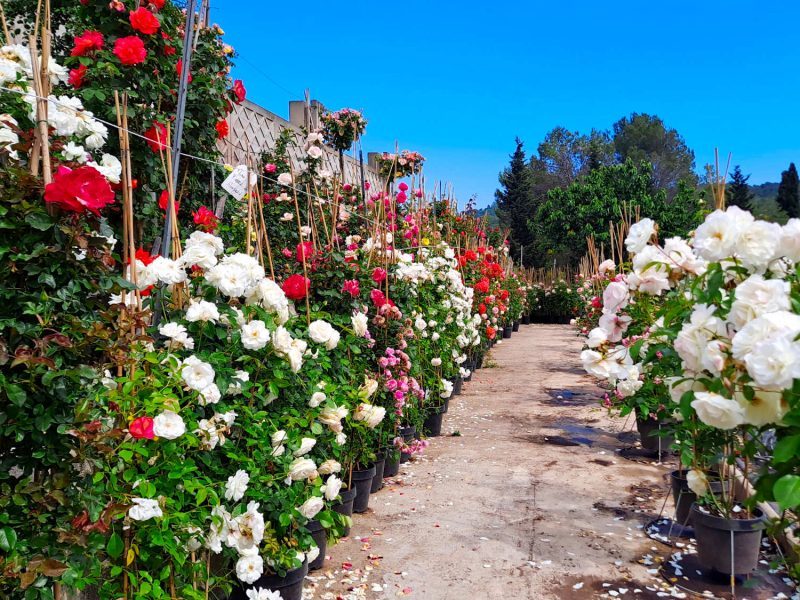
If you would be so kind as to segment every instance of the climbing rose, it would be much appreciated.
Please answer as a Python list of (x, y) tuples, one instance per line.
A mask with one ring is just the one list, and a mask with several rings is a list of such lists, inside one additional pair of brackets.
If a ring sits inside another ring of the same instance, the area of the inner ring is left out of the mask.
[(402, 192), (406, 192), (409, 189), (407, 184), (405, 182), (401, 182), (398, 187)]
[(146, 266), (150, 265), (159, 255), (153, 255), (148, 252), (142, 248), (136, 250), (134, 259), (139, 261)]
[(153, 419), (150, 417), (139, 417), (131, 422), (129, 426), (129, 432), (131, 436), (137, 439), (154, 439), (154, 434), (153, 428), (154, 426)]
[(158, 10), (159, 10), (163, 9), (165, 2), (165, 0), (149, 0), (149, 4), (153, 6)]
[(229, 126), (227, 120), (221, 120), (216, 123), (215, 129), (216, 127), (217, 135), (218, 139), (223, 139), (229, 135)]
[(147, 54), (143, 41), (136, 36), (127, 36), (117, 40), (114, 47), (114, 53), (123, 65), (135, 65), (140, 64), (145, 61)]
[(283, 291), (288, 298), (292, 300), (299, 300), (305, 297), (309, 289), (310, 281), (302, 275), (294, 274), (285, 280), (282, 287)]
[(487, 293), (489, 290), (489, 279), (484, 278), (475, 284), (474, 288), (476, 292), (483, 293)]
[[(183, 64), (183, 63), (182, 59), (179, 59), (176, 64), (176, 73), (178, 78), (180, 79), (182, 74)], [(192, 83), (193, 78), (191, 72), (192, 71), (190, 71), (187, 77), (187, 83)]]
[(372, 280), (379, 283), (385, 280), (387, 273), (383, 268), (378, 267), (373, 270), (372, 275)]
[(107, 179), (93, 167), (83, 166), (73, 170), (61, 165), (56, 173), (52, 182), (45, 187), (44, 199), (48, 203), (56, 205), (66, 210), (78, 213), (82, 213), (88, 210), (97, 215), (107, 205), (114, 202), (115, 197)]
[(75, 89), (79, 89), (83, 85), (85, 81), (85, 77), (88, 71), (88, 67), (85, 65), (81, 65), (76, 68), (69, 71), (68, 83)]
[(238, 104), (245, 100), (246, 96), (246, 90), (242, 81), (237, 79), (234, 83), (232, 90), (235, 96)]
[(208, 233), (213, 233), (218, 226), (218, 219), (214, 213), (205, 206), (201, 206), (197, 211), (192, 213), (193, 219), (195, 224), (198, 225), (199, 229)]
[(152, 35), (159, 29), (160, 23), (157, 17), (146, 8), (142, 7), (130, 12), (129, 17), (130, 23), (134, 30), (146, 35)]
[(352, 279), (354, 280), (346, 280), (343, 285), (343, 292), (348, 293), (353, 297), (357, 297), (360, 293), (360, 289), (358, 280)]
[(74, 39), (74, 46), (71, 52), (71, 56), (75, 57), (84, 56), (94, 51), (102, 49), (104, 40), (103, 35), (97, 31), (86, 30), (81, 36), (76, 36)]
[(296, 248), (296, 260), (301, 263), (309, 261), (313, 258), (314, 254), (314, 250), (312, 242), (308, 241), (299, 243)]
[[(163, 190), (160, 195), (159, 200), (159, 207), (162, 211), (166, 211), (168, 206), (169, 198), (169, 194), (167, 190)], [(180, 208), (180, 202), (176, 200), (175, 205), (175, 212), (178, 213)]]
[(159, 152), (159, 150), (166, 148), (167, 130), (163, 124), (155, 122), (149, 129), (145, 131), (144, 136), (146, 139), (149, 146), (153, 152)]

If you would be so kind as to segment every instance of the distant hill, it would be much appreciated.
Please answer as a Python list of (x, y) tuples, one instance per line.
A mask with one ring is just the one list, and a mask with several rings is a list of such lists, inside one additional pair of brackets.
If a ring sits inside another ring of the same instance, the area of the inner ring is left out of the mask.
[(764, 183), (750, 186), (751, 191), (755, 194), (753, 205), (753, 212), (757, 217), (773, 221), (782, 223), (786, 221), (786, 216), (779, 208), (776, 201), (779, 183), (775, 182), (766, 182)]
[(488, 224), (491, 226), (499, 226), (499, 221), (497, 215), (497, 205), (495, 201), (492, 204), (486, 207), (481, 209), (477, 209), (476, 214), (479, 218), (485, 215), (488, 215)]

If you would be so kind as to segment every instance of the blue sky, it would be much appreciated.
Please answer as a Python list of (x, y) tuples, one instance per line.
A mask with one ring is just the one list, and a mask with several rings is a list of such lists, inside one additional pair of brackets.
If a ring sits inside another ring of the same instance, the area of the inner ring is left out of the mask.
[(685, 0), (656, 3), (640, 1), (483, 2), (442, 0), (391, 2), (334, 2), (272, 3), (249, 0), (212, 0), (212, 18), (224, 28), (227, 40), (240, 54), (234, 76), (244, 79), (250, 99), (285, 117), (289, 99), (301, 99), (305, 88), (331, 110), (347, 106), (363, 110), (369, 122), (363, 148), (372, 151), (393, 150), (395, 146), (419, 151), (427, 158), (425, 179), (450, 181), (462, 203), (475, 193), (480, 207), (492, 202), (499, 172), (506, 164), (518, 135), (530, 152), (556, 124), (584, 132), (594, 127), (604, 129), (631, 111), (655, 113), (678, 130), (696, 154), (698, 170), (712, 160), (715, 147), (752, 175), (751, 182), (776, 181), (791, 160), (800, 161), (800, 87), (797, 36), (800, 4), (790, 0), (772, 2)]

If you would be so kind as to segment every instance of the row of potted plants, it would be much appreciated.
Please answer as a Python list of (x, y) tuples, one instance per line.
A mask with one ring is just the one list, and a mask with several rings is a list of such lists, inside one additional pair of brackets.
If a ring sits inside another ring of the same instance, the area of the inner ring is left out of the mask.
[(585, 309), (576, 322), (587, 343), (580, 357), (587, 372), (608, 382), (609, 389), (603, 404), (624, 414), (635, 413), (643, 445), (657, 452), (676, 451), (681, 468), (671, 475), (678, 522), (694, 526), (700, 562), (710, 571), (730, 575), (747, 575), (757, 567), (762, 532), (769, 523), (777, 530), (797, 527), (795, 512), (800, 504), (797, 421), (800, 409), (795, 358), (797, 353), (798, 261), (798, 221), (793, 219), (783, 226), (759, 220), (736, 207), (719, 208), (686, 238), (659, 239), (657, 223), (645, 218), (629, 227), (624, 243), (631, 260), (617, 266), (611, 259), (599, 263), (597, 272), (583, 282)]

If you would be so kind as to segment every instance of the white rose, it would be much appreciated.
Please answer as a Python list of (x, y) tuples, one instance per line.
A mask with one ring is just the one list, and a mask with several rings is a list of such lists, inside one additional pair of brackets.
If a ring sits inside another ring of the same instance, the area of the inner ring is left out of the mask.
[(616, 266), (613, 260), (608, 259), (602, 262), (601, 262), (598, 268), (598, 272), (602, 275), (609, 271), (615, 270)]
[(329, 427), (333, 433), (337, 433), (341, 432), (343, 428), (341, 421), (349, 412), (347, 408), (335, 406), (331, 408), (329, 407), (322, 410), (319, 416), (320, 423)]
[(734, 324), (737, 329), (741, 329), (751, 320), (767, 313), (785, 310), (789, 310), (790, 306), (789, 294), (790, 290), (789, 282), (778, 279), (765, 280), (762, 275), (757, 274), (751, 276), (736, 287), (735, 292), (735, 299), (731, 307), (728, 320)]
[(308, 403), (309, 407), (314, 408), (318, 407), (321, 403), (325, 401), (327, 397), (325, 393), (321, 392), (315, 392), (311, 397)]
[(717, 394), (710, 392), (695, 392), (695, 399), (691, 404), (701, 421), (707, 425), (720, 429), (729, 430), (734, 428), (744, 423), (744, 412), (741, 406), (736, 401), (725, 398)]
[(149, 266), (150, 271), (155, 274), (156, 278), (162, 283), (169, 285), (180, 283), (187, 280), (187, 274), (182, 265), (178, 262), (159, 256)]
[(308, 150), (308, 156), (313, 159), (319, 159), (322, 155), (323, 154), (322, 149), (317, 146), (311, 146)]
[(285, 442), (288, 438), (287, 434), (285, 430), (278, 430), (272, 434), (271, 439), (271, 443), (273, 447), (277, 446)]
[(153, 432), (155, 436), (169, 440), (175, 439), (183, 435), (186, 431), (186, 427), (182, 418), (175, 412), (168, 410), (156, 416), (153, 420)]
[(234, 475), (229, 477), (226, 484), (225, 493), (225, 498), (229, 501), (233, 501), (237, 502), (242, 499), (247, 490), (250, 479), (249, 474), (243, 470), (238, 470)]
[(322, 463), (319, 467), (318, 472), (323, 475), (329, 474), (336, 473), (340, 472), (342, 467), (340, 463), (332, 459), (328, 459)]
[(289, 468), (289, 479), (296, 481), (308, 478), (316, 473), (317, 473), (316, 465), (312, 460), (300, 457), (295, 459), (291, 464)]
[(374, 429), (384, 418), (386, 413), (385, 408), (372, 405), (365, 403), (361, 403), (353, 414), (353, 419), (357, 421), (363, 421), (369, 428)]
[(311, 451), (316, 444), (316, 439), (305, 437), (301, 439), (301, 444), (299, 448), (293, 452), (294, 457), (299, 457), (304, 455)]
[(773, 339), (766, 340), (756, 344), (752, 351), (745, 358), (745, 363), (749, 374), (759, 385), (774, 388), (791, 388), (794, 379), (800, 378), (800, 344), (786, 337), (778, 337)]
[(431, 365), (435, 367), (441, 366), (442, 362), (442, 359), (437, 357), (432, 359), (431, 360)]
[(331, 475), (326, 481), (325, 485), (321, 488), (327, 500), (334, 501), (339, 494), (343, 484), (342, 480), (335, 475)]
[(201, 391), (206, 388), (214, 382), (215, 373), (213, 367), (208, 363), (201, 361), (194, 356), (191, 356), (184, 361), (181, 373), (183, 379), (187, 386), (197, 391)]
[(588, 335), (587, 342), (587, 346), (590, 348), (596, 348), (605, 344), (608, 340), (608, 335), (604, 329), (600, 327), (598, 327), (591, 330)]
[(690, 469), (687, 474), (687, 484), (691, 491), (699, 498), (705, 496), (709, 489), (708, 479), (702, 471), (695, 469)]
[(318, 497), (311, 497), (304, 502), (297, 510), (304, 516), (309, 519), (313, 519), (324, 507), (324, 502), (322, 498)]
[(207, 301), (201, 300), (192, 302), (186, 312), (186, 321), (193, 322), (201, 321), (205, 322), (210, 321), (216, 323), (220, 318), (220, 314), (216, 305)]
[(221, 393), (217, 385), (212, 383), (204, 389), (200, 391), (200, 404), (204, 406), (210, 404), (217, 404), (221, 398)]
[(632, 254), (637, 254), (643, 250), (655, 233), (655, 224), (653, 220), (648, 218), (644, 218), (631, 226), (628, 235), (625, 240), (625, 245), (628, 252)]
[[(263, 588), (256, 589), (250, 589), (246, 591), (246, 593), (248, 600), (283, 600), (283, 599), (279, 591), (274, 591)], [(308, 562), (312, 562), (311, 558)]]
[(270, 339), (270, 334), (264, 322), (260, 320), (254, 320), (242, 326), (241, 331), (241, 338), (243, 346), (247, 349), (252, 350), (260, 350), (266, 346)]
[(355, 311), (351, 319), (355, 335), (359, 337), (364, 337), (368, 331), (368, 319), (367, 315), (359, 311)]
[(605, 288), (603, 295), (603, 313), (615, 313), (624, 308), (628, 305), (630, 297), (628, 287), (625, 283), (617, 281), (613, 281)]
[(256, 554), (240, 556), (236, 564), (236, 572), (238, 579), (246, 583), (251, 584), (258, 580), (263, 575), (263, 560), (260, 555)]
[(128, 511), (128, 516), (132, 519), (138, 521), (143, 521), (158, 517), (162, 517), (163, 514), (157, 500), (134, 497), (135, 498), (131, 498), (133, 505)]
[(280, 173), (277, 178), (277, 182), (281, 185), (287, 186), (291, 186), (293, 181), (291, 173)]
[(308, 329), (311, 339), (317, 343), (324, 344), (327, 349), (331, 350), (337, 347), (341, 335), (328, 323), (322, 320), (315, 320), (310, 324)]

